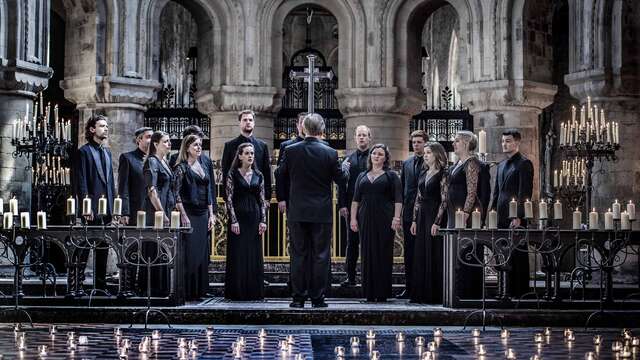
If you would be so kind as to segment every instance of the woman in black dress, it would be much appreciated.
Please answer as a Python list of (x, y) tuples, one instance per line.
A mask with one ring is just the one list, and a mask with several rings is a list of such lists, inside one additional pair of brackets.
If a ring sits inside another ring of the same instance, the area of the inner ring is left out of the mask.
[(437, 233), (444, 218), (447, 205), (448, 190), (447, 175), (447, 159), (444, 147), (438, 143), (428, 143), (425, 147), (423, 169), (418, 186), (418, 191), (413, 212), (413, 220), (410, 230), (411, 234), (416, 236), (414, 244), (414, 259), (411, 271), (412, 285), (409, 302), (416, 303), (435, 304), (442, 303), (443, 285), (443, 239)]
[(189, 135), (183, 139), (174, 172), (174, 191), (176, 198), (176, 208), (180, 211), (182, 227), (192, 227), (192, 234), (183, 234), (185, 261), (184, 277), (185, 295), (185, 300), (196, 300), (205, 296), (208, 288), (208, 271), (210, 243), (208, 233), (214, 225), (213, 198), (210, 189), (211, 178), (200, 160), (202, 152), (202, 138), (196, 135)]
[(368, 302), (383, 302), (392, 295), (392, 273), (394, 240), (396, 232), (401, 226), (400, 218), (402, 206), (402, 186), (397, 173), (389, 169), (390, 156), (387, 147), (382, 144), (377, 144), (371, 148), (368, 165), (368, 171), (361, 173), (356, 180), (355, 190), (351, 208), (351, 230), (359, 233), (362, 258), (362, 276), (363, 294)]
[(250, 143), (244, 143), (239, 146), (231, 167), (226, 185), (226, 196), (225, 201), (228, 214), (228, 228), (225, 282), (225, 295), (226, 299), (245, 301), (262, 299), (264, 295), (263, 288), (263, 268), (262, 235), (266, 229), (266, 211), (268, 204), (264, 199), (264, 177), (256, 168), (254, 162), (254, 146)]
[[(453, 145), (455, 154), (459, 159), (456, 164), (450, 167), (449, 176), (449, 186), (448, 227), (453, 229), (455, 222), (455, 212), (461, 209), (464, 213), (466, 226), (470, 228), (471, 218), (471, 213), (476, 209), (482, 208), (478, 197), (478, 186), (481, 167), (480, 161), (474, 154), (478, 141), (476, 135), (469, 131), (459, 131), (456, 135)], [(457, 261), (456, 274), (456, 281), (461, 298), (471, 298), (476, 299), (481, 297), (482, 285), (482, 271), (480, 267), (474, 267), (463, 264)], [(465, 255), (472, 255), (482, 260), (483, 252), (482, 246), (475, 249), (466, 249)], [(470, 263), (479, 265), (477, 261), (470, 260)]]
[[(152, 226), (154, 222), (154, 216), (156, 211), (160, 211), (164, 212), (164, 225), (169, 227), (169, 220), (170, 212), (175, 208), (175, 199), (171, 184), (172, 184), (173, 174), (166, 161), (166, 157), (171, 149), (171, 142), (168, 134), (162, 131), (157, 131), (152, 134), (150, 144), (149, 153), (143, 165), (143, 174), (145, 181), (147, 192), (147, 196), (145, 200), (146, 220), (147, 226)], [(150, 271), (151, 277), (151, 292), (152, 296), (165, 296), (169, 287), (168, 274), (167, 266), (152, 266)], [(145, 242), (142, 246), (142, 256), (146, 259), (150, 258), (152, 263), (158, 258), (159, 251), (161, 251), (155, 243)], [(140, 284), (146, 294), (147, 283), (146, 280), (146, 271), (144, 267), (140, 267)]]

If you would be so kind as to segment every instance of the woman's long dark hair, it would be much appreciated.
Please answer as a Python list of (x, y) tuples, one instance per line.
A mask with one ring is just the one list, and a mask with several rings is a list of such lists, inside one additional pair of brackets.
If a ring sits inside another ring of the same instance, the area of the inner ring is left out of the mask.
[(370, 150), (368, 160), (368, 166), (367, 170), (370, 171), (372, 168), (372, 163), (371, 156), (374, 150), (379, 149), (377, 148), (383, 149), (383, 150), (385, 154), (385, 159), (383, 165), (383, 170), (389, 170), (390, 168), (390, 154), (388, 149), (386, 145), (382, 144), (375, 144)]
[[(446, 152), (444, 148), (440, 143), (436, 142), (430, 142), (425, 145), (425, 149), (428, 147), (435, 157), (436, 162), (439, 168), (438, 170), (446, 170), (448, 163)], [(428, 169), (427, 161), (423, 162), (423, 168)]]
[[(241, 165), (241, 161), (239, 160), (239, 156), (243, 153), (244, 149), (248, 147), (254, 147), (252, 143), (248, 142), (239, 145), (231, 166), (231, 169), (236, 169), (240, 167)], [(256, 171), (255, 170), (256, 165), (255, 164), (255, 148), (254, 150), (254, 161), (251, 166), (252, 170)]]
[(159, 143), (164, 136), (170, 136), (166, 132), (157, 130), (153, 133), (150, 140), (149, 152), (149, 156), (155, 156), (157, 152), (157, 149), (155, 143)]

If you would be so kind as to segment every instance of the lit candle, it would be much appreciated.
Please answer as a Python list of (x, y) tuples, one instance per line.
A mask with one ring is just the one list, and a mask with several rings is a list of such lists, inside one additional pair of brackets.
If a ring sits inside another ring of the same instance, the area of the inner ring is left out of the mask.
[(614, 228), (614, 216), (612, 211), (611, 213), (611, 209), (608, 209), (607, 213), (606, 211), (604, 217), (605, 226), (605, 230), (613, 230)]
[(351, 337), (350, 340), (351, 347), (359, 347), (359, 338), (357, 337)]
[(116, 196), (115, 200), (114, 198), (113, 211), (113, 215), (120, 216), (122, 215), (122, 199), (118, 196)]
[(433, 341), (432, 341), (428, 343), (427, 347), (428, 351), (437, 351), (437, 346), (435, 342)]
[(505, 353), (505, 358), (510, 360), (515, 359), (517, 359), (516, 353), (514, 349), (510, 348), (509, 347)]
[(47, 355), (47, 346), (45, 345), (39, 345), (38, 348), (38, 355), (41, 357), (46, 357)]
[(37, 214), (37, 229), (43, 230), (41, 229), (47, 229), (47, 223), (46, 212), (42, 211), (38, 211)]
[(458, 229), (462, 229), (466, 228), (466, 223), (464, 220), (464, 213), (462, 210), (458, 209), (455, 214), (455, 228)]
[(20, 223), (22, 228), (30, 228), (30, 216), (29, 212), (23, 212), (21, 213), (20, 214)]
[(552, 332), (552, 328), (548, 327), (545, 327), (544, 331), (543, 332), (546, 337), (547, 337), (551, 336)]
[(480, 337), (481, 333), (480, 329), (474, 328), (471, 333), (472, 337)]
[(477, 350), (477, 354), (482, 356), (485, 355), (486, 355), (487, 351), (484, 345), (483, 344), (479, 344)]
[(1, 197), (0, 199), (0, 214), (3, 214), (4, 212), (4, 201)]
[(10, 212), (8, 212), (3, 214), (3, 228), (5, 229), (9, 229), (13, 227), (13, 214)]
[(525, 216), (524, 214), (525, 219), (532, 219), (533, 217), (533, 213), (532, 202), (528, 199), (527, 199), (524, 204)]
[(543, 333), (535, 333), (534, 336), (534, 342), (537, 343), (542, 343), (544, 341), (544, 337)]
[(146, 212), (141, 210), (137, 211), (137, 221), (136, 221), (138, 230), (139, 229), (141, 229), (145, 228), (146, 222)]
[(425, 341), (424, 337), (420, 336), (418, 336), (415, 338), (415, 342), (416, 346), (424, 346), (425, 342)]
[(65, 181), (68, 186), (69, 184), (70, 186), (71, 182), (70, 168), (66, 168), (64, 171), (65, 177)]
[(481, 154), (486, 154), (487, 152), (487, 147), (486, 149), (487, 141), (487, 136), (486, 131), (482, 130), (480, 130), (478, 136), (478, 152)]
[(99, 199), (98, 206), (98, 215), (105, 216), (103, 215), (107, 215), (107, 200), (103, 194)]
[(90, 199), (88, 195), (83, 199), (82, 214), (84, 216), (88, 216), (92, 214), (92, 211), (91, 206), (92, 208), (91, 197)]
[(562, 207), (560, 200), (557, 200), (554, 204), (554, 219), (556, 220), (560, 220), (563, 218)]
[(559, 185), (558, 170), (554, 170), (553, 181), (553, 186), (554, 188), (558, 188)]
[(405, 341), (405, 337), (403, 333), (401, 332), (400, 332), (396, 334), (396, 341), (399, 342), (403, 342)]
[(629, 215), (629, 220), (636, 220), (636, 216), (635, 205), (631, 199), (627, 205), (627, 212)]
[[(19, 214), (19, 210), (18, 201), (16, 197), (14, 196), (10, 199), (9, 203), (10, 207), (9, 205), (10, 212), (15, 216), (18, 216)], [(635, 215), (635, 210), (634, 213)]]
[(596, 345), (600, 345), (602, 342), (602, 336), (600, 335), (594, 335), (593, 338), (593, 344)]
[(69, 216), (74, 216), (76, 213), (76, 205), (75, 200), (74, 198), (70, 196), (67, 200), (66, 205), (67, 203), (66, 210), (66, 215)]
[(487, 225), (488, 229), (497, 229), (497, 211), (496, 211), (493, 209), (489, 211), (488, 216), (488, 223)]
[(480, 229), (481, 227), (481, 214), (479, 210), (477, 208), (476, 210), (472, 212), (472, 229)]
[(511, 219), (519, 217), (517, 215), (517, 208), (518, 204), (514, 197), (509, 203), (509, 211), (508, 215)]
[(613, 341), (612, 344), (611, 348), (613, 352), (618, 352), (622, 350), (622, 342), (618, 341)]
[(539, 204), (539, 217), (541, 220), (545, 220), (548, 219), (548, 208), (547, 203), (543, 200), (541, 200)]
[(172, 229), (176, 229), (180, 227), (180, 212), (175, 210), (171, 212), (171, 227)]
[(629, 215), (625, 210), (621, 215), (621, 221), (620, 226), (621, 224), (621, 230), (629, 230), (630, 228), (630, 224)]
[(344, 357), (345, 355), (345, 351), (344, 347), (340, 346), (336, 346), (334, 349), (334, 352), (337, 357)]
[(436, 337), (443, 337), (443, 330), (440, 328), (435, 328), (433, 331), (433, 336)]
[(582, 215), (581, 211), (577, 208), (576, 209), (573, 213), (572, 229), (575, 230), (580, 230), (581, 228), (581, 221)]
[(507, 329), (503, 329), (500, 331), (500, 335), (501, 339), (508, 339), (510, 335), (510, 331)]
[(593, 352), (588, 352), (586, 353), (585, 354), (585, 360), (596, 360), (598, 358), (596, 354)]
[(367, 330), (366, 339), (370, 340), (375, 339), (376, 336), (374, 331), (372, 330), (374, 329), (370, 329), (368, 331)]
[(164, 221), (164, 212), (162, 211), (156, 211), (154, 217), (154, 229), (157, 230), (161, 230), (163, 229)]
[(612, 205), (613, 219), (616, 220), (620, 220), (621, 216), (621, 205), (616, 198), (614, 202)]
[(592, 230), (597, 230), (599, 227), (599, 216), (594, 207), (591, 212), (589, 214), (589, 229)]

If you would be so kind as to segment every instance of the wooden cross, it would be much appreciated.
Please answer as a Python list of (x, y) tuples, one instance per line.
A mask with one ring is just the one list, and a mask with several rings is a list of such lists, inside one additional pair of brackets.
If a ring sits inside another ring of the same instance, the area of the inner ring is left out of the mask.
[(291, 70), (289, 75), (292, 80), (299, 78), (303, 78), (308, 84), (308, 102), (307, 111), (309, 114), (314, 113), (314, 93), (314, 84), (320, 80), (324, 78), (329, 79), (333, 78), (333, 71), (325, 72), (320, 72), (315, 66), (315, 55), (310, 54), (307, 55), (308, 63), (308, 67), (302, 72), (298, 72)]

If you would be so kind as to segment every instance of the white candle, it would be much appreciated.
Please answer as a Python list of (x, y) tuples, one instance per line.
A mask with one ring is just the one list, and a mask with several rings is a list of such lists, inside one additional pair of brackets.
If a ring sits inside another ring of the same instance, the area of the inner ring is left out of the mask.
[(15, 196), (11, 198), (9, 202), (10, 207), (10, 211), (14, 216), (18, 216), (19, 214), (19, 210), (18, 201)]
[(162, 211), (156, 211), (154, 217), (154, 229), (158, 230), (162, 230), (163, 229), (164, 221), (164, 212)]
[(509, 204), (509, 218), (517, 218), (517, 208), (518, 204), (515, 199), (512, 199)]
[(541, 200), (539, 204), (539, 217), (541, 220), (545, 220), (548, 219), (548, 208), (547, 203), (543, 200)]
[(573, 230), (580, 230), (581, 228), (581, 221), (582, 215), (581, 211), (577, 208), (576, 209), (573, 213), (572, 226)]
[(481, 227), (481, 214), (479, 210), (477, 208), (476, 210), (472, 212), (472, 229), (480, 229)]
[(589, 229), (592, 230), (597, 230), (599, 227), (599, 216), (594, 207), (591, 212), (589, 214)]
[(23, 228), (30, 228), (30, 216), (29, 212), (21, 212), (20, 215), (20, 226)]
[(525, 215), (524, 213), (525, 220), (526, 219), (532, 219), (533, 217), (533, 213), (532, 202), (528, 199), (527, 199), (524, 204)]
[(73, 197), (69, 197), (67, 200), (66, 211), (66, 215), (69, 216), (74, 216), (76, 213), (76, 205), (75, 200)]
[(8, 212), (3, 214), (3, 225), (4, 229), (9, 229), (13, 227), (13, 214), (10, 212)]
[(107, 199), (106, 199), (103, 194), (99, 199), (98, 208), (98, 215), (107, 215)]
[(561, 200), (557, 200), (555, 204), (554, 202), (554, 219), (556, 220), (560, 220), (563, 218), (562, 205), (560, 201)]
[(455, 214), (455, 228), (458, 229), (464, 229), (466, 226), (464, 219), (464, 212), (459, 209), (458, 209)]
[(621, 213), (621, 230), (629, 230), (630, 228), (629, 214), (625, 211)]
[(70, 168), (66, 168), (64, 171), (65, 175), (65, 179), (66, 185), (70, 185), (71, 183)]
[(558, 170), (554, 170), (553, 182), (553, 186), (554, 188), (558, 188), (559, 182), (558, 174)]
[(180, 212), (175, 210), (171, 212), (171, 227), (172, 229), (176, 229), (180, 227)]
[(137, 227), (138, 229), (142, 229), (145, 227), (146, 223), (146, 212), (141, 210), (140, 210), (138, 211), (137, 212), (137, 221), (136, 219)]
[(493, 209), (488, 213), (488, 223), (487, 225), (488, 229), (497, 229), (497, 211)]
[(614, 228), (614, 222), (613, 213), (610, 208), (604, 215), (605, 230), (613, 230)]
[(118, 196), (114, 199), (113, 210), (113, 215), (117, 215), (118, 216), (122, 215), (122, 199)]
[(629, 215), (629, 220), (635, 220), (636, 218), (635, 204), (630, 200), (628, 204), (627, 205), (627, 212)]
[(486, 143), (487, 145), (487, 136), (486, 131), (482, 130), (480, 130), (478, 136), (478, 152), (481, 154), (486, 154), (487, 152)]
[(91, 206), (92, 208), (91, 198), (88, 197), (88, 195), (83, 199), (82, 214), (84, 216), (88, 216), (92, 214), (92, 211)]
[(46, 212), (42, 211), (38, 211), (37, 214), (37, 228), (40, 229), (47, 229), (47, 223)]
[(4, 212), (4, 201), (1, 197), (0, 199), (0, 214), (3, 214)]

